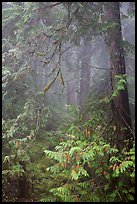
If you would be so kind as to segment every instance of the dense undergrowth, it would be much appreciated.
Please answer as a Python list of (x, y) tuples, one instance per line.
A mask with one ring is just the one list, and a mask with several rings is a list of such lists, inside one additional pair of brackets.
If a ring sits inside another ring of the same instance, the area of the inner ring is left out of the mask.
[[(117, 149), (115, 145), (115, 141), (118, 137), (118, 133), (115, 125), (111, 119), (110, 103), (113, 97), (116, 97), (119, 92), (124, 89), (125, 80), (124, 76), (119, 76), (119, 80), (116, 89), (109, 95), (98, 98), (95, 96), (90, 96), (90, 100), (86, 105), (84, 114), (79, 114), (79, 108), (71, 105), (66, 105), (62, 110), (62, 104), (56, 106), (52, 106), (46, 102), (43, 93), (32, 89), (31, 82), (24, 78), (24, 85), (19, 86), (21, 80), (17, 77), (20, 72), (16, 74), (11, 72), (5, 67), (3, 73), (3, 108), (2, 131), (2, 142), (3, 147), (2, 156), (2, 183), (3, 187), (2, 192), (2, 196), (3, 202), (27, 201), (54, 202), (61, 201), (70, 202), (86, 202), (90, 201), (99, 202), (104, 201), (108, 202), (115, 201), (126, 202), (134, 200), (135, 191), (134, 187), (135, 183), (135, 151), (134, 140), (132, 149), (127, 149), (126, 145), (127, 141), (125, 141), (125, 147), (121, 150)], [(25, 73), (20, 75), (23, 77)]]
[(35, 101), (28, 99), (22, 108), (22, 112), (13, 119), (3, 119), (3, 168), (2, 172), (3, 192), (3, 201), (20, 201), (23, 199), (28, 199), (32, 201), (51, 202), (65, 201), (66, 202), (102, 202), (100, 201), (109, 202), (113, 201), (126, 202), (134, 200), (135, 168), (135, 147), (133, 141), (133, 147), (129, 151), (126, 147), (119, 151), (113, 144), (113, 139), (116, 133), (117, 134), (115, 126), (111, 122), (108, 126), (107, 119), (104, 120), (105, 111), (99, 109), (90, 114), (90, 112), (81, 117), (77, 108), (73, 106), (66, 106), (67, 110), (64, 114), (64, 120), (60, 113), (54, 116), (55, 108), (46, 108), (41, 102), (41, 111), (37, 106)]
[[(46, 168), (47, 172), (50, 172), (52, 176), (52, 182), (57, 179), (59, 181), (58, 184), (49, 190), (50, 194), (50, 201), (81, 202), (103, 202), (110, 202), (114, 201), (125, 202), (130, 201), (134, 199), (135, 154), (134, 143), (132, 149), (128, 150), (124, 147), (121, 152), (114, 146), (111, 144), (110, 139), (116, 134), (115, 126), (109, 125), (109, 131), (107, 131), (108, 125), (103, 121), (102, 117), (103, 111), (98, 110), (87, 120), (80, 124), (80, 121), (74, 122), (70, 124), (65, 134), (67, 137), (54, 148), (54, 150), (44, 149), (47, 158), (50, 158), (54, 165), (50, 165)], [(51, 198), (51, 194), (54, 195), (55, 199)], [(47, 197), (43, 198), (42, 201), (46, 201)], [(107, 142), (107, 138), (109, 138)]]

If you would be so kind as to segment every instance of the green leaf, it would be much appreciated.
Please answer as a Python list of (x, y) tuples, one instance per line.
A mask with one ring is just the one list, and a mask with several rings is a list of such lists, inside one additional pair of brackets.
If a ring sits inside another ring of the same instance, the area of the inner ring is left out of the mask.
[(130, 174), (130, 177), (135, 178), (135, 172), (132, 172), (132, 174)]
[(10, 157), (9, 156), (5, 156), (5, 159), (4, 157), (3, 163), (8, 162), (10, 162)]
[(72, 178), (72, 180), (78, 180), (79, 176), (78, 178), (78, 175), (75, 170), (72, 170), (71, 174)]
[(81, 166), (78, 170), (78, 176), (82, 175), (86, 176), (90, 176), (89, 175), (86, 170), (82, 167)]
[(115, 173), (116, 171), (116, 175), (119, 175), (119, 169), (117, 165), (116, 169)]
[(125, 89), (123, 85), (117, 85), (117, 89), (120, 90), (124, 90)]
[(113, 155), (110, 159), (110, 162), (117, 162), (115, 161), (120, 162), (121, 162), (121, 160), (114, 156)]
[(79, 147), (72, 147), (69, 152), (69, 155), (72, 156), (74, 152), (74, 151), (79, 152), (81, 151), (81, 148)]
[(118, 90), (117, 90), (113, 92), (112, 97), (114, 97), (118, 96), (119, 92)]
[(83, 152), (82, 157), (82, 158), (84, 162), (84, 163), (89, 159), (90, 155), (85, 152)]
[(115, 152), (116, 154), (119, 150), (116, 148), (110, 148), (109, 152), (110, 150), (110, 153)]

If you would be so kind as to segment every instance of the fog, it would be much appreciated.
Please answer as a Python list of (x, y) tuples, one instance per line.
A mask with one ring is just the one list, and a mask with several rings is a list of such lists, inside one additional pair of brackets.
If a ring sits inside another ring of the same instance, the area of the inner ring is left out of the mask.
[[(92, 159), (87, 156), (92, 155), (94, 162), (105, 153), (101, 153), (96, 159), (95, 157), (96, 153), (91, 153), (92, 142), (100, 147), (103, 140), (103, 147), (112, 147), (117, 149), (110, 152), (109, 158), (118, 156), (111, 154), (119, 151), (118, 155), (127, 147), (127, 151), (134, 147), (135, 130), (135, 7), (134, 2), (90, 2), (2, 2), (2, 102), (3, 150), (2, 154), (3, 160), (3, 202), (14, 202), (18, 201), (27, 202), (32, 201), (49, 202), (63, 202), (87, 202), (118, 201), (125, 202), (130, 201), (130, 198), (125, 196), (124, 190), (120, 195), (116, 194), (115, 198), (106, 191), (102, 187), (106, 181), (98, 179), (98, 173), (92, 169), (90, 163)], [(99, 187), (100, 192), (106, 192), (106, 197), (91, 190), (93, 194), (93, 200), (88, 191), (90, 187), (86, 187), (85, 194), (82, 186), (71, 188), (67, 191), (55, 190), (54, 188), (63, 188), (72, 182), (72, 186), (78, 181), (79, 183), (88, 181), (87, 174), (98, 185), (92, 184), (90, 186), (95, 189)], [(121, 166), (125, 158), (123, 153), (111, 166), (111, 160), (109, 169), (115, 170), (117, 165), (119, 173), (110, 175), (114, 184), (113, 177), (121, 179), (120, 175), (125, 173), (126, 168), (132, 168), (128, 172), (132, 172), (133, 165), (129, 164), (121, 170)], [(106, 166), (100, 167), (95, 163), (95, 170), (98, 168), (104, 168), (100, 173), (104, 176), (108, 175), (109, 170), (104, 170), (107, 165), (104, 160)], [(55, 171), (58, 162), (58, 166), (66, 169)], [(67, 157), (67, 163), (62, 162), (65, 154)], [(16, 191), (10, 190), (12, 185)], [(110, 192), (114, 192), (116, 188), (112, 188)], [(125, 145), (125, 141), (129, 142), (127, 146)], [(76, 158), (72, 158), (76, 152)], [(80, 157), (84, 153), (85, 157)], [(56, 166), (52, 169), (52, 164)], [(128, 185), (124, 183), (122, 187)], [(85, 150), (88, 146), (89, 150)], [(78, 171), (79, 165), (81, 169)], [(121, 190), (118, 183), (118, 187)]]

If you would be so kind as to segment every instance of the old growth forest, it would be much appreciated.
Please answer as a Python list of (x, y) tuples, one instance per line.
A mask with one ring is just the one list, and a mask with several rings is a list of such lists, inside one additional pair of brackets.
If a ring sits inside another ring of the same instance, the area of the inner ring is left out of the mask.
[(2, 202), (129, 202), (135, 200), (135, 2), (2, 2)]

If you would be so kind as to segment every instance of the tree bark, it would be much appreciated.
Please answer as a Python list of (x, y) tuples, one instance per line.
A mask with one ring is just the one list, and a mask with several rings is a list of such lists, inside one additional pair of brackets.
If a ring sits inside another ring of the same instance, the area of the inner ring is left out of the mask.
[[(115, 87), (117, 82), (115, 76), (120, 74), (121, 75), (126, 74), (125, 62), (123, 49), (121, 45), (122, 39), (121, 23), (120, 18), (120, 3), (118, 2), (107, 2), (103, 5), (105, 5), (105, 13), (106, 11), (105, 19), (108, 23), (109, 22), (115, 23), (115, 25), (109, 28), (107, 32), (107, 44), (109, 51), (110, 55), (110, 59), (111, 73), (110, 72), (111, 77), (111, 81), (112, 91), (114, 91), (114, 87)], [(113, 98), (112, 103), (112, 110), (117, 132), (115, 140), (115, 143), (118, 148), (121, 149), (125, 146), (124, 141), (125, 140), (129, 139), (130, 140), (129, 145), (129, 149), (132, 145), (132, 143), (131, 139), (133, 136), (132, 132), (131, 121), (129, 105), (129, 101), (128, 94), (127, 85), (125, 85), (125, 89), (120, 91), (120, 92), (117, 96)]]
[(90, 75), (91, 69), (90, 71), (90, 66), (87, 65), (90, 65), (91, 61), (91, 46), (89, 41), (88, 38), (84, 38), (83, 40), (83, 44), (81, 54), (81, 68), (80, 85), (80, 91), (79, 100), (80, 112), (81, 114), (84, 110), (84, 105), (88, 96), (90, 89)]
[(77, 99), (76, 88), (76, 84), (75, 80), (71, 81), (73, 80), (67, 82), (67, 104), (70, 105), (77, 105)]

